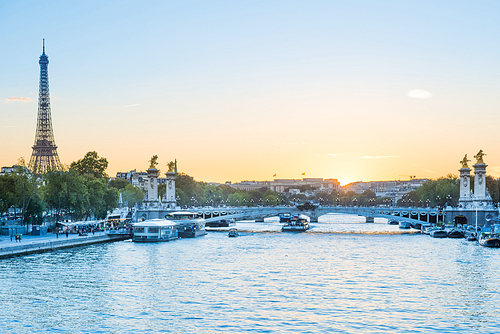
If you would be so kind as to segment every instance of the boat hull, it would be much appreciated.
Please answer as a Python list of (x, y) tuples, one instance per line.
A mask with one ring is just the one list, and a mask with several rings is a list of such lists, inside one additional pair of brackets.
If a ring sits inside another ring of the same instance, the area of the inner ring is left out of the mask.
[(305, 225), (307, 226), (283, 226), (282, 229), (283, 232), (304, 232), (308, 230), (310, 228), (309, 225)]
[(430, 233), (430, 236), (434, 238), (446, 238), (448, 237), (448, 233), (446, 231), (442, 230), (435, 230)]
[(207, 234), (206, 230), (194, 230), (196, 231), (188, 230), (178, 230), (178, 234), (179, 238), (193, 238), (205, 235)]
[(164, 242), (166, 242), (176, 240), (179, 238), (177, 237), (160, 238), (150, 237), (135, 236), (131, 238), (133, 242), (144, 243)]
[(483, 238), (479, 240), (479, 243), (481, 246), (495, 248), (500, 248), (500, 239), (498, 238)]

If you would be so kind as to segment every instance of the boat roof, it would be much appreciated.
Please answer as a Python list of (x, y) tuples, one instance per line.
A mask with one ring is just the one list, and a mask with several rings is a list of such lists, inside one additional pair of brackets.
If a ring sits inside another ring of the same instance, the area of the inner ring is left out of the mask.
[(177, 212), (172, 212), (168, 214), (170, 215), (197, 215), (197, 213), (196, 212), (186, 211), (175, 211)]
[(151, 226), (158, 227), (170, 226), (174, 226), (178, 225), (176, 223), (169, 220), (163, 219), (151, 219), (133, 224), (134, 227), (147, 227)]

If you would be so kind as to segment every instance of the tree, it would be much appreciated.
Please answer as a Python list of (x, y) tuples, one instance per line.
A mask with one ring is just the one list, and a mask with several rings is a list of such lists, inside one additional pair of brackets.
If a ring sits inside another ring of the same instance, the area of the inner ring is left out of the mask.
[(115, 188), (119, 190), (123, 189), (130, 183), (128, 180), (117, 178), (116, 178), (109, 181), (109, 187), (111, 187)]
[(144, 197), (144, 192), (138, 187), (131, 185), (133, 184), (128, 184), (122, 191), (122, 197), (123, 201), (127, 203), (129, 207), (135, 206), (137, 203), (141, 203)]
[(66, 212), (72, 216), (70, 217), (79, 219), (83, 217), (89, 204), (89, 196), (85, 182), (87, 181), (84, 176), (80, 175), (78, 171), (71, 169), (67, 171), (50, 171), (43, 176), (45, 184), (44, 190), (45, 198), (48, 207), (56, 211), (56, 221), (62, 216), (62, 212)]
[(75, 162), (71, 162), (70, 168), (77, 170), (82, 175), (88, 174), (92, 175), (96, 177), (108, 178), (108, 176), (105, 172), (108, 166), (108, 162), (106, 158), (102, 157), (99, 157), (98, 153), (94, 151), (90, 151), (81, 159)]
[[(39, 190), (38, 178), (31, 174), (25, 165), (24, 158), (20, 158), (17, 167), (16, 165), (13, 172), (10, 176), (14, 178), (15, 192), (14, 190), (13, 202), (14, 206), (21, 209), (21, 224), (24, 225), (26, 215), (26, 211), (30, 204), (32, 199), (36, 196), (40, 196), (37, 193)], [(42, 206), (36, 206), (41, 210), (43, 211)]]

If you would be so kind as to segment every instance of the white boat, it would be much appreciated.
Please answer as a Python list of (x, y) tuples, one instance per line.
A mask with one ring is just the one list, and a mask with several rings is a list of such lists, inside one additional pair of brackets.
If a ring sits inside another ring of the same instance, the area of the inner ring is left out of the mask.
[(205, 219), (199, 218), (196, 212), (182, 211), (174, 212), (167, 215), (167, 219), (172, 221), (176, 223), (177, 225), (178, 236), (181, 238), (191, 238), (201, 236), (207, 234), (205, 227)]
[(132, 240), (135, 242), (160, 242), (173, 240), (178, 239), (178, 234), (177, 225), (175, 222), (163, 219), (151, 219), (144, 221), (140, 222), (133, 225), (133, 236)]
[(497, 231), (500, 231), (500, 225), (493, 225), (488, 233), (487, 231), (481, 233), (479, 237), (479, 243), (480, 245), (485, 247), (500, 248), (500, 233)]

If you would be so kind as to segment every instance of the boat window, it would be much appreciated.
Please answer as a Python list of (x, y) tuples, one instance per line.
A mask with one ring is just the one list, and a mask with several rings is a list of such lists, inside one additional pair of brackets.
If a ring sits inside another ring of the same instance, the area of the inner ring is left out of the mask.
[(149, 227), (149, 233), (157, 233), (159, 232), (159, 228), (157, 227)]
[(135, 227), (135, 232), (138, 233), (144, 233), (144, 227)]

